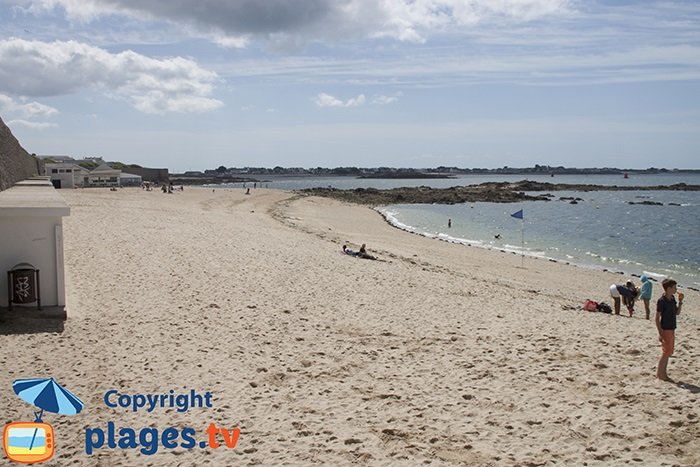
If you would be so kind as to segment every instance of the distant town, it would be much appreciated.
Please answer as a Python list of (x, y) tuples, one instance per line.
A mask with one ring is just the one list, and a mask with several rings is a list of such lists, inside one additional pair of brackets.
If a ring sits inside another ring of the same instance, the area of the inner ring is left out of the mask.
[(653, 167), (646, 169), (594, 168), (569, 168), (561, 166), (536, 165), (532, 167), (518, 168), (505, 166), (501, 168), (464, 168), (440, 166), (435, 168), (405, 168), (383, 167), (369, 168), (347, 167), (326, 168), (322, 167), (310, 168), (293, 167), (287, 168), (278, 166), (273, 168), (255, 167), (245, 167), (241, 168), (220, 166), (215, 169), (209, 169), (202, 172), (186, 172), (182, 175), (204, 175), (208, 176), (227, 175), (300, 175), (327, 176), (354, 176), (359, 177), (383, 175), (393, 176), (410, 175), (447, 175), (480, 174), (599, 174), (643, 173), (649, 174), (681, 172), (695, 172), (700, 173), (700, 169), (669, 169)]
[(492, 169), (484, 168), (464, 168), (440, 166), (433, 168), (405, 168), (383, 167), (368, 168), (360, 167), (313, 168), (291, 167), (287, 168), (279, 166), (273, 168), (257, 167), (226, 167), (222, 165), (215, 169), (209, 169), (202, 171), (188, 171), (182, 174), (171, 174), (170, 178), (176, 183), (189, 184), (245, 181), (267, 176), (299, 176), (332, 177), (343, 176), (361, 178), (405, 179), (436, 178), (449, 178), (469, 174), (495, 174), (550, 175), (577, 174), (645, 174), (678, 173), (700, 173), (700, 169), (672, 169), (658, 168), (638, 169), (602, 168), (569, 168), (561, 166), (557, 167), (545, 165), (537, 165), (525, 168), (505, 167)]
[(700, 169), (670, 169), (662, 168), (632, 169), (605, 167), (601, 168), (577, 168), (536, 164), (532, 167), (472, 168), (464, 168), (441, 166), (433, 168), (356, 167), (314, 168), (290, 167), (227, 167), (222, 165), (216, 168), (199, 171), (189, 171), (182, 173), (171, 173), (165, 168), (151, 168), (119, 162), (108, 162), (98, 157), (77, 159), (67, 156), (56, 156), (42, 155), (37, 157), (42, 160), (46, 175), (51, 176), (55, 186), (66, 188), (81, 186), (119, 186), (138, 185), (144, 182), (162, 184), (191, 185), (261, 181), (270, 176), (284, 176), (335, 177), (342, 176), (362, 178), (409, 179), (449, 178), (467, 174), (496, 175), (508, 174), (527, 175), (614, 174), (628, 174), (700, 173)]

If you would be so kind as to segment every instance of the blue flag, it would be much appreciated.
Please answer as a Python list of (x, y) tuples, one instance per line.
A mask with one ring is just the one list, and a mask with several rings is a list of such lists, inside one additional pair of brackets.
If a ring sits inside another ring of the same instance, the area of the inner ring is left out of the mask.
[(511, 215), (512, 217), (520, 219), (523, 219), (523, 211), (522, 209), (512, 214)]

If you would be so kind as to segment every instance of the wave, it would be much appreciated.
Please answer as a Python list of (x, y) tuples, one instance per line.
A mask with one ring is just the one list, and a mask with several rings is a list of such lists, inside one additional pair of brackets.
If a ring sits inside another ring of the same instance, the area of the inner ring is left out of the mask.
[(437, 231), (431, 232), (424, 227), (419, 228), (398, 220), (402, 212), (387, 206), (373, 208), (392, 226), (411, 233), (438, 240), (470, 246), (548, 260), (554, 262), (559, 262), (585, 268), (634, 276), (644, 274), (659, 281), (667, 277), (673, 277), (680, 281), (686, 282), (685, 286), (700, 287), (700, 274), (696, 273), (686, 265), (667, 264), (660, 266), (651, 266), (636, 259), (621, 258), (608, 254), (576, 249), (577, 253), (572, 254), (560, 245), (548, 245), (544, 248), (535, 248), (514, 244), (497, 244), (479, 239), (465, 238)]

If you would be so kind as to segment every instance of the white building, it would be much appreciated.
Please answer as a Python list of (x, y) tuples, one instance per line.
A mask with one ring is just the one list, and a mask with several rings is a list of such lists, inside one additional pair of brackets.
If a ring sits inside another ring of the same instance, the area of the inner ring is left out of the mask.
[(51, 181), (55, 188), (100, 187), (139, 186), (141, 183), (141, 177), (137, 175), (127, 174), (123, 174), (121, 170), (112, 168), (104, 162), (92, 170), (89, 170), (77, 164), (76, 162), (49, 163), (44, 164), (45, 175), (50, 177)]
[(134, 186), (139, 187), (142, 183), (142, 177), (138, 175), (122, 172), (119, 177), (119, 182), (120, 186), (124, 187), (129, 186)]
[(10, 288), (8, 271), (20, 264), (28, 263), (39, 271), (40, 284), (36, 284), (41, 302), (42, 312), (36, 312), (37, 303), (15, 304), (20, 312), (37, 313), (59, 317), (65, 317), (65, 297), (62, 217), (70, 215), (70, 208), (58, 193), (47, 178), (37, 177), (19, 183), (0, 193), (0, 273), (0, 307), (9, 307), (9, 293), (15, 294), (15, 288)]
[(83, 187), (119, 187), (119, 179), (121, 172), (120, 170), (111, 168), (107, 163), (103, 163), (83, 176)]
[(82, 186), (83, 182), (83, 174), (88, 172), (87, 170), (76, 164), (71, 162), (63, 162), (59, 163), (46, 163), (44, 166), (45, 175), (50, 177), (51, 182), (55, 188), (73, 188), (77, 186)]

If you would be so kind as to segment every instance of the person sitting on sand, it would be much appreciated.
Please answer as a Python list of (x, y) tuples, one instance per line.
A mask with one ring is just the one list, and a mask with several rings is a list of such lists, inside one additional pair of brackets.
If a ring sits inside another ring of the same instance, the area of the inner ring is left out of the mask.
[(347, 248), (347, 245), (343, 245), (342, 248), (343, 253), (352, 256), (358, 256), (358, 252), (356, 252), (353, 250), (349, 248)]
[(358, 257), (366, 259), (374, 260), (378, 259), (377, 258), (371, 255), (366, 252), (366, 245), (364, 244), (363, 243), (357, 255)]

